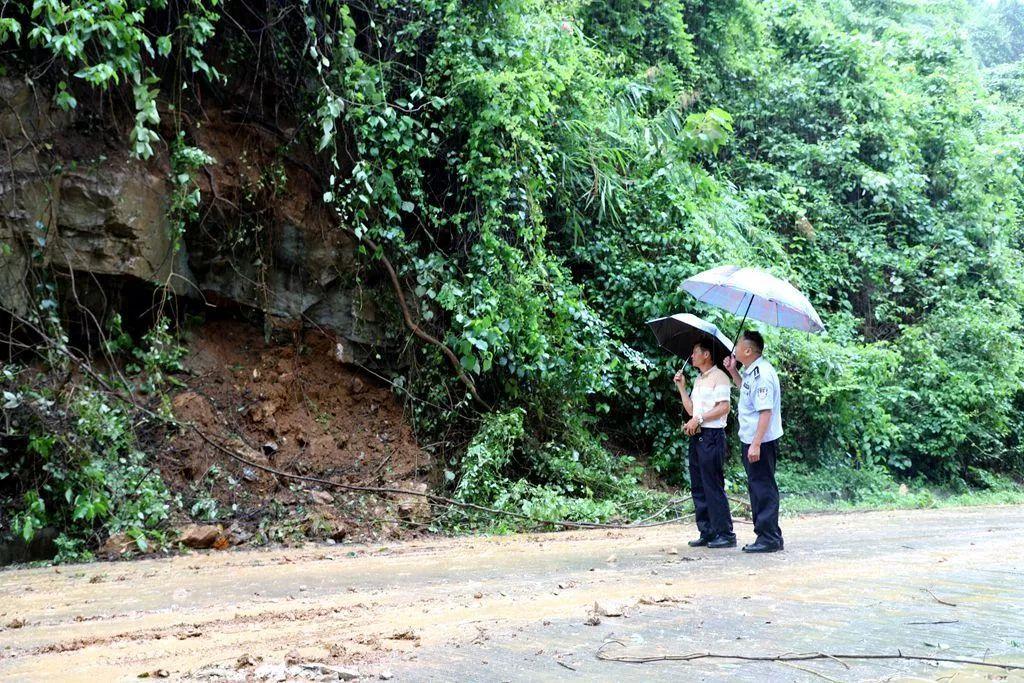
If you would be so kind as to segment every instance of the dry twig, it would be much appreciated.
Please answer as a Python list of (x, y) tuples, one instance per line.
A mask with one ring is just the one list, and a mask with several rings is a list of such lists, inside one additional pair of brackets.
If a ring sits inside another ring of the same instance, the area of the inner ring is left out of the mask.
[(679, 654), (647, 655), (614, 655), (606, 653), (605, 649), (613, 643), (625, 646), (621, 641), (608, 641), (597, 650), (596, 657), (601, 660), (629, 663), (645, 663), (663, 661), (692, 661), (704, 659), (727, 659), (758, 662), (777, 662), (781, 663), (829, 659), (842, 662), (842, 660), (901, 660), (964, 664), (1000, 668), (1007, 670), (1024, 670), (1024, 665), (987, 662), (982, 660), (959, 658), (951, 658), (923, 655), (908, 655), (899, 651), (895, 654), (841, 654), (816, 652), (810, 653), (771, 655), (745, 655), (698, 652)]

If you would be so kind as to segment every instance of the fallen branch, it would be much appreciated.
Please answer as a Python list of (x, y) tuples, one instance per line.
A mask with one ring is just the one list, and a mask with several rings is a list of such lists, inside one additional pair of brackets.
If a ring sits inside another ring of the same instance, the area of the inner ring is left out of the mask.
[(959, 620), (941, 620), (937, 621), (922, 621), (906, 622), (906, 625), (935, 625), (950, 624), (959, 623)]
[(493, 508), (473, 503), (453, 499), (427, 492), (391, 487), (348, 484), (333, 480), (287, 472), (250, 460), (233, 449), (219, 443), (192, 423), (181, 423), (175, 422), (176, 426), (187, 428), (197, 435), (202, 440), (225, 455), (242, 464), (268, 473), (281, 478), (319, 484), (325, 486), (349, 491), (381, 495), (406, 495), (424, 498), (436, 505), (469, 509), (497, 516), (509, 517), (541, 525), (549, 525), (572, 529), (626, 529), (655, 527), (677, 522), (695, 515), (690, 513), (658, 522), (644, 522), (629, 524), (614, 524), (543, 519), (512, 511)]
[(398, 488), (348, 484), (332, 480), (286, 472), (251, 460), (215, 440), (192, 423), (175, 423), (191, 430), (205, 442), (224, 454), (240, 463), (282, 478), (319, 484), (325, 486), (356, 492), (387, 495), (407, 495), (424, 498), (435, 504), (479, 511), (498, 516), (509, 517), (542, 525), (558, 526), (573, 529), (629, 529), (655, 527), (677, 522), (692, 516), (693, 512), (660, 522), (629, 524), (614, 524), (591, 522), (576, 522), (564, 520), (552, 520), (534, 517), (522, 513), (494, 508), (449, 498), (431, 493)]
[(606, 648), (613, 643), (625, 647), (620, 641), (608, 641), (598, 649), (596, 656), (599, 660), (629, 663), (645, 663), (663, 661), (694, 661), (704, 659), (725, 659), (760, 662), (778, 662), (782, 663), (828, 659), (842, 662), (842, 660), (905, 660), (976, 665), (1011, 670), (1024, 670), (1024, 665), (996, 663), (973, 659), (950, 658), (922, 655), (908, 655), (898, 651), (896, 654), (840, 654), (815, 652), (811, 653), (772, 655), (740, 655), (700, 652), (681, 654), (647, 655), (612, 655), (605, 652)]
[(957, 604), (942, 600), (929, 590), (927, 589), (921, 589), (927, 593), (937, 602), (944, 605), (952, 607), (957, 607)]
[(680, 503), (685, 502), (683, 498), (673, 498), (668, 501), (665, 506), (653, 514), (643, 519), (637, 521), (638, 525), (652, 520), (662, 515), (675, 505), (679, 505)]

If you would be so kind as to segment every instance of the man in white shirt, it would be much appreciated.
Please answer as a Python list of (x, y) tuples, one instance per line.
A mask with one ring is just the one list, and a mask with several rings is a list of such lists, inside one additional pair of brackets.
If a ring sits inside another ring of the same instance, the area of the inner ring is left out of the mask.
[[(763, 357), (764, 339), (757, 331), (744, 331), (734, 350), (734, 355), (726, 359), (724, 364), (733, 381), (741, 389), (738, 407), (739, 437), (742, 445), (743, 463), (748, 479), (748, 488), (757, 538), (755, 542), (743, 547), (744, 552), (774, 552), (784, 548), (782, 533), (778, 523), (779, 513), (779, 492), (775, 477), (776, 462), (778, 455), (778, 440), (783, 434), (781, 416), (781, 389), (777, 373), (770, 363)], [(742, 376), (737, 370), (736, 361), (743, 364)]]
[(735, 547), (736, 541), (728, 502), (724, 488), (724, 465), (727, 454), (725, 432), (730, 405), (731, 386), (727, 375), (713, 363), (713, 344), (709, 340), (698, 342), (692, 349), (692, 364), (700, 373), (689, 396), (686, 391), (686, 379), (681, 370), (674, 377), (686, 413), (691, 416), (682, 429), (690, 438), (688, 456), (689, 472), (697, 526), (700, 533), (700, 538), (688, 542), (691, 547), (704, 546), (715, 548)]

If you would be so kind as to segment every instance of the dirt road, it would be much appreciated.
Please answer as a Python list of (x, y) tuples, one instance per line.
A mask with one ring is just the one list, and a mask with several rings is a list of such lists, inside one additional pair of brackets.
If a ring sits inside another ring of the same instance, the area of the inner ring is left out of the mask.
[(148, 674), (179, 678), (278, 680), (303, 676), (429, 681), (648, 680), (867, 680), (917, 678), (1024, 680), (1021, 673), (975, 666), (896, 661), (842, 663), (830, 660), (786, 664), (713, 660), (629, 664), (597, 660), (594, 653), (608, 641), (610, 654), (713, 652), (751, 655), (793, 652), (906, 653), (1024, 664), (1024, 509), (1008, 507), (813, 516), (784, 520), (787, 551), (766, 557), (686, 547), (692, 527), (419, 541), (392, 547), (338, 546), (201, 554), (156, 560), (0, 572), (0, 680), (118, 680)]

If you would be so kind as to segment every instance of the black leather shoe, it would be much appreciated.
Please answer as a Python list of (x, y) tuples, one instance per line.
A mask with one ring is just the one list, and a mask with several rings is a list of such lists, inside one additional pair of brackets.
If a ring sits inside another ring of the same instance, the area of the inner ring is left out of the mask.
[(692, 547), (696, 547), (707, 546), (709, 543), (709, 539), (703, 536), (694, 540), (688, 541), (688, 546)]
[(707, 547), (712, 549), (725, 548), (732, 548), (736, 546), (736, 541), (734, 537), (731, 538), (726, 536), (718, 536), (718, 537), (708, 542)]
[(742, 551), (749, 553), (770, 553), (779, 551), (783, 549), (783, 545), (781, 544), (768, 543), (760, 541), (756, 541), (755, 543), (743, 546)]

